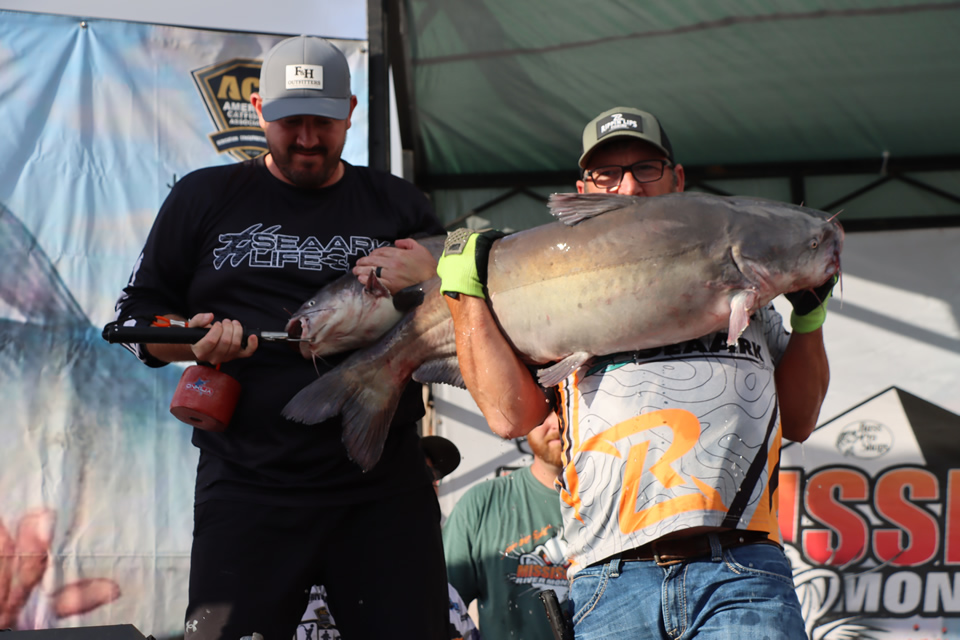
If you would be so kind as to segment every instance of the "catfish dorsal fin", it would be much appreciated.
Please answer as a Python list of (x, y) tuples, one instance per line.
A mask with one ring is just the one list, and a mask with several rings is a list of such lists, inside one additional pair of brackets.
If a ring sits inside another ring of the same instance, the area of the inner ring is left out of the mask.
[(634, 197), (625, 195), (600, 193), (589, 194), (569, 193), (556, 193), (549, 196), (548, 205), (551, 214), (565, 225), (572, 226), (584, 220), (615, 210), (628, 206), (634, 202)]
[(376, 297), (390, 297), (390, 291), (376, 275), (376, 269), (371, 269), (367, 282), (364, 289), (368, 293)]

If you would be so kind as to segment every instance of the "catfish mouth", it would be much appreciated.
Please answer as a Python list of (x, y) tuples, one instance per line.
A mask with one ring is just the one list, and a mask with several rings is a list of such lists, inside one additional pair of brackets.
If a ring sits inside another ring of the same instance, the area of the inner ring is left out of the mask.
[(300, 318), (294, 317), (289, 320), (286, 325), (285, 331), (290, 338), (298, 339), (302, 336), (303, 330), (302, 323)]
[(305, 316), (291, 318), (286, 325), (285, 330), (289, 338), (295, 339), (299, 339), (303, 337), (308, 320)]
[(832, 223), (834, 227), (826, 232), (822, 241), (833, 241), (833, 250), (826, 263), (824, 271), (824, 279), (837, 275), (839, 281), (842, 272), (841, 265), (841, 253), (845, 238), (845, 234), (841, 224), (833, 219)]
[(845, 237), (845, 233), (841, 224), (839, 221), (833, 221), (836, 227), (835, 232), (835, 240), (833, 257), (830, 266), (833, 267), (833, 272), (837, 278), (837, 287), (839, 291), (841, 300), (843, 296), (843, 283), (841, 263), (841, 252)]
[(827, 228), (820, 239), (820, 243), (832, 243), (832, 251), (824, 251), (824, 255), (817, 260), (823, 266), (819, 276), (815, 277), (809, 285), (796, 288), (795, 291), (807, 291), (812, 292), (836, 275), (837, 284), (842, 295), (842, 282), (841, 253), (845, 235), (842, 227), (838, 221), (832, 221), (833, 228)]
[(836, 268), (835, 273), (840, 274), (841, 272), (841, 262), (840, 257), (845, 238), (845, 233), (841, 224), (838, 220), (832, 223), (836, 226), (835, 233), (836, 234), (833, 262)]

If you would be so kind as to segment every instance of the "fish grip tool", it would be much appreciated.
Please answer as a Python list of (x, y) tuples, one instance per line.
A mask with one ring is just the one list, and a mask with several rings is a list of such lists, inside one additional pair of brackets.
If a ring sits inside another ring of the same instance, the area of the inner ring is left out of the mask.
[[(157, 320), (150, 326), (123, 326), (118, 322), (107, 323), (102, 332), (102, 338), (110, 344), (123, 343), (185, 344), (194, 344), (204, 337), (208, 333), (208, 328), (189, 328), (182, 321), (170, 320), (159, 315)], [(245, 348), (247, 340), (251, 335), (255, 335), (261, 340), (269, 341), (298, 342), (309, 341), (309, 339), (292, 337), (282, 331), (266, 331), (256, 330), (247, 334), (240, 345)]]
[(547, 618), (555, 640), (574, 640), (574, 630), (569, 620), (562, 610), (560, 603), (555, 591), (551, 589), (546, 589), (537, 595), (543, 604)]
[[(226, 431), (241, 393), (240, 383), (220, 369), (219, 365), (214, 366), (206, 363), (198, 363), (184, 370), (170, 404), (170, 411), (179, 421), (203, 430), (218, 432)], [(205, 336), (209, 329), (187, 327), (185, 322), (158, 316), (151, 326), (121, 326), (118, 321), (107, 324), (103, 329), (102, 336), (108, 343), (193, 344)], [(284, 332), (269, 332), (257, 331), (251, 334), (265, 340), (301, 341), (290, 337)], [(243, 344), (244, 348), (249, 335), (244, 337)]]

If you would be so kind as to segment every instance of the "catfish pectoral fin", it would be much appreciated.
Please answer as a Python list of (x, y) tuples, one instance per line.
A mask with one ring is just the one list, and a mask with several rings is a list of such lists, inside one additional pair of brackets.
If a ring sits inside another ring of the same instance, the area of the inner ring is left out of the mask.
[(739, 338), (742, 334), (749, 324), (750, 316), (757, 304), (759, 296), (754, 290), (747, 289), (739, 291), (730, 301), (730, 315), (728, 331), (728, 346), (736, 345)]
[(424, 384), (433, 383), (441, 383), (466, 389), (459, 366), (458, 360), (456, 356), (452, 357), (429, 361), (420, 366), (413, 374), (413, 380)]
[(557, 363), (538, 372), (538, 383), (545, 388), (555, 386), (565, 379), (591, 358), (593, 354), (585, 352), (575, 352)]
[(333, 384), (324, 376), (306, 386), (291, 399), (282, 410), (281, 415), (288, 419), (305, 424), (317, 424), (337, 415), (349, 395), (349, 389), (341, 385)]

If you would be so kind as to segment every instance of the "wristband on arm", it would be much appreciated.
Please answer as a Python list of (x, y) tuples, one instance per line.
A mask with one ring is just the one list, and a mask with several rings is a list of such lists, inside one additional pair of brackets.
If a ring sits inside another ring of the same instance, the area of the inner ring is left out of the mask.
[(462, 228), (450, 233), (447, 238), (442, 256), (438, 262), (437, 273), (441, 280), (440, 292), (456, 299), (461, 294), (485, 299), (488, 256), (493, 242), (506, 234), (492, 229), (478, 231)]
[(827, 304), (832, 294), (833, 287), (838, 280), (838, 276), (834, 275), (824, 283), (815, 289), (798, 291), (785, 294), (786, 298), (790, 301), (794, 308), (791, 317), (791, 325), (793, 332), (799, 334), (810, 333), (818, 329), (824, 324), (827, 310)]

